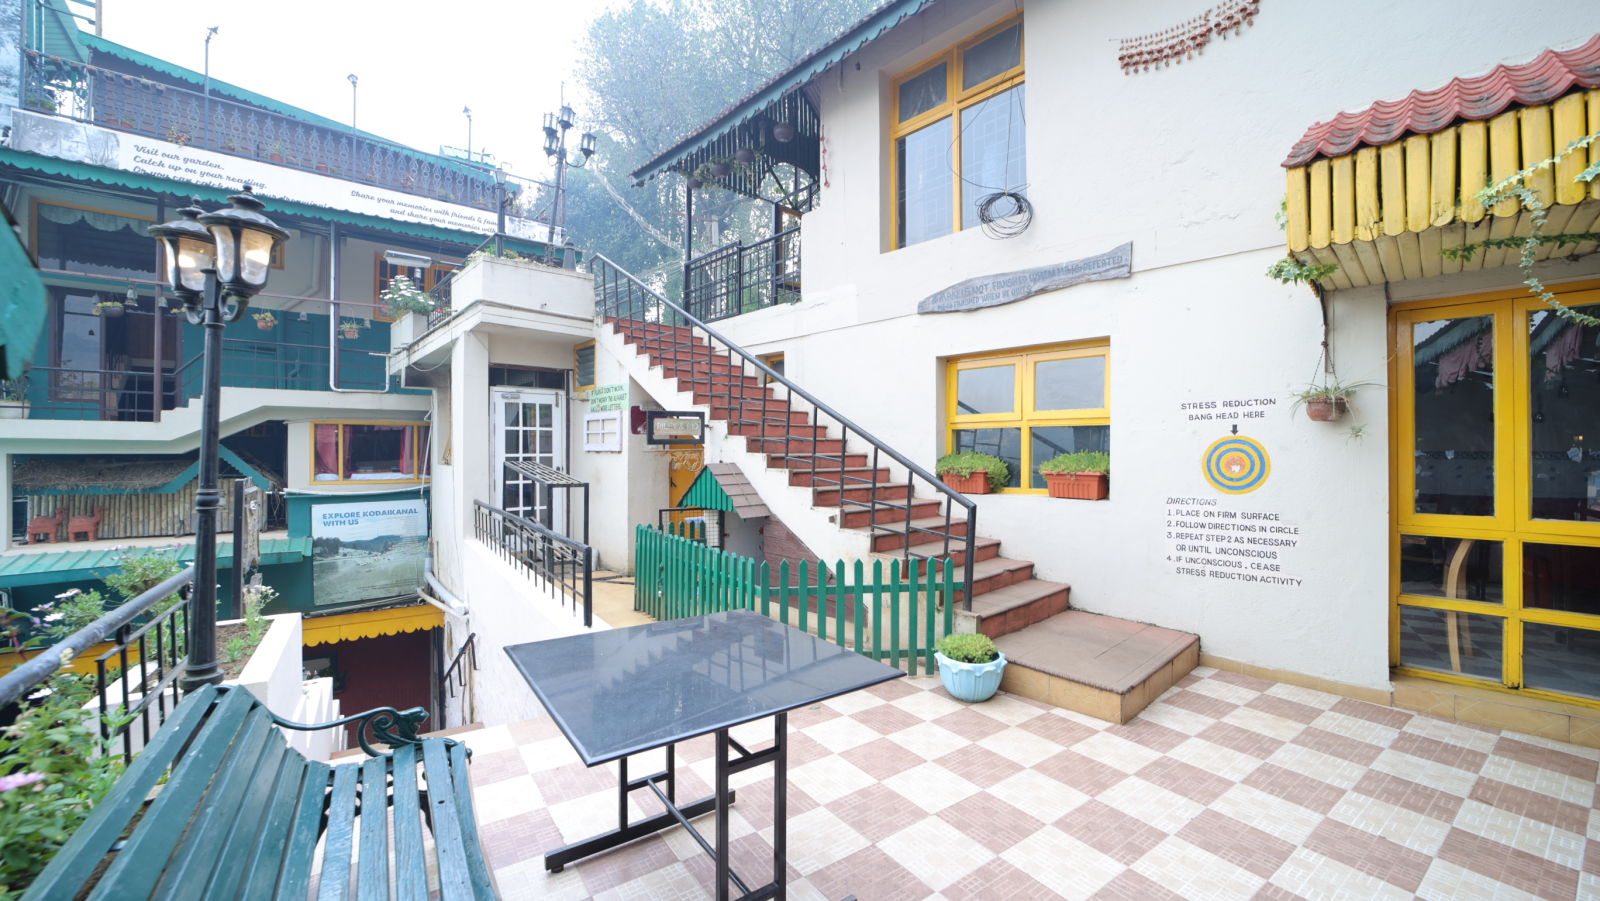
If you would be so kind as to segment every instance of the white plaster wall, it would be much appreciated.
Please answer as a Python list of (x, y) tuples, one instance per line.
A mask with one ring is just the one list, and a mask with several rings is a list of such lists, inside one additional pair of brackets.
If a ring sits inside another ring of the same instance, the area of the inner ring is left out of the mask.
[[(504, 651), (507, 646), (585, 632), (580, 611), (575, 613), (569, 600), (564, 608), (559, 596), (537, 581), (528, 579), (481, 543), (468, 538), (460, 547), (464, 593), (471, 606), (471, 625), (478, 635), (478, 670), (474, 676), (477, 721), (490, 726), (547, 715)], [(598, 617), (593, 618), (595, 631), (611, 628)]]
[[(1485, 0), (1459, 3), (1442, 19), (1435, 5), (1355, 0), (1334, 16), (1314, 4), (1266, 4), (1251, 27), (1178, 66), (1125, 76), (1116, 62), (1117, 39), (1174, 26), (1196, 12), (1187, 2), (1089, 3), (1043, 0), (1026, 6), (1028, 187), (1036, 218), (1023, 236), (996, 242), (975, 229), (889, 252), (888, 114), (892, 76), (1016, 9), (1013, 3), (953, 2), (937, 5), (816, 81), (827, 139), (827, 186), (804, 224), (806, 295), (802, 303), (718, 322), (717, 328), (755, 352), (785, 351), (786, 372), (797, 382), (929, 468), (945, 447), (944, 359), (1048, 343), (1104, 338), (1111, 342), (1112, 499), (1094, 504), (1027, 495), (980, 498), (979, 533), (1002, 538), (1005, 556), (1034, 560), (1040, 578), (1070, 582), (1075, 607), (1197, 632), (1207, 653), (1365, 686), (1387, 683), (1388, 537), (1388, 401), (1383, 387), (1362, 391), (1354, 419), (1328, 426), (1290, 413), (1290, 395), (1316, 375), (1322, 322), (1309, 290), (1280, 286), (1262, 274), (1285, 250), (1273, 217), (1284, 195), (1283, 157), (1307, 127), (1334, 114), (1582, 41), (1595, 30), (1558, 3), (1529, 3), (1510, 19)], [(1283, 576), (1301, 580), (1291, 587), (1177, 575), (1167, 534), (1168, 497), (1215, 498), (1228, 509), (1275, 512), (1300, 529), (1300, 546), (1283, 554)], [(957, 281), (1099, 254), (1126, 241), (1133, 242), (1133, 278), (1087, 284), (988, 310), (929, 316), (914, 313), (920, 299)], [(1268, 482), (1252, 494), (1228, 499), (1202, 478), (1201, 457), (1231, 422), (1189, 420), (1181, 403), (1255, 397), (1275, 399), (1264, 418), (1239, 421), (1241, 432), (1266, 446), (1273, 466)], [(1384, 291), (1373, 289), (1334, 295), (1333, 347), (1342, 380), (1388, 381)]]

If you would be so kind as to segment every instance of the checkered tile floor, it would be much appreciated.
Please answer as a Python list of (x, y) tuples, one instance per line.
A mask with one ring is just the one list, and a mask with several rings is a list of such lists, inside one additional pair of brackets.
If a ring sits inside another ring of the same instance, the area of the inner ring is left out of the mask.
[[(925, 899), (1404, 898), (1465, 899), (1600, 897), (1600, 814), (1597, 810), (1596, 750), (1462, 724), (1201, 667), (1128, 725), (1116, 726), (1005, 694), (978, 706), (953, 701), (934, 677), (899, 680), (791, 713), (789, 871), (792, 898)], [(508, 899), (696, 899), (710, 897), (711, 862), (680, 828), (545, 874), (542, 851), (614, 826), (615, 767), (585, 769), (551, 720), (540, 719), (468, 733), (480, 830), (501, 891)], [(738, 796), (730, 825), (735, 871), (761, 882), (770, 871), (770, 767), (734, 777)], [(680, 745), (680, 799), (708, 795), (712, 772), (710, 741)], [(771, 736), (764, 722), (734, 731), (749, 747)], [(660, 811), (648, 793), (633, 794), (636, 815)], [(659, 769), (661, 761), (635, 758), (634, 774)], [(714, 819), (696, 821), (709, 837)]]

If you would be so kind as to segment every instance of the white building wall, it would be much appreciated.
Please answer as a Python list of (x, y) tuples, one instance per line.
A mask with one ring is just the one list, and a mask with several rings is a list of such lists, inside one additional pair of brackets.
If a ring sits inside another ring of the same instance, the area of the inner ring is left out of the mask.
[[(951, 2), (936, 6), (817, 80), (826, 139), (826, 180), (818, 208), (804, 217), (805, 301), (717, 323), (718, 329), (755, 352), (784, 351), (788, 376), (929, 468), (945, 449), (944, 359), (1053, 342), (1110, 339), (1112, 498), (1098, 504), (1028, 495), (980, 498), (979, 533), (1002, 538), (1005, 556), (1034, 560), (1040, 578), (1070, 582), (1074, 607), (1197, 632), (1208, 654), (1358, 685), (1387, 685), (1388, 613), (1388, 403), (1382, 386), (1361, 392), (1356, 415), (1331, 426), (1291, 413), (1291, 393), (1318, 375), (1322, 324), (1317, 302), (1306, 287), (1284, 287), (1262, 274), (1285, 250), (1274, 216), (1285, 193), (1281, 160), (1307, 127), (1334, 114), (1585, 40), (1595, 30), (1559, 3), (1531, 3), (1509, 19), (1483, 0), (1450, 6), (1354, 0), (1333, 17), (1316, 5), (1266, 5), (1250, 27), (1177, 66), (1125, 76), (1117, 62), (1117, 40), (1178, 24), (1196, 13), (1188, 3), (1072, 3), (1044, 0), (1025, 6), (1029, 198), (1036, 207), (1032, 228), (1000, 242), (974, 229), (890, 252), (889, 116), (892, 77), (1015, 10), (1014, 3)], [(1178, 573), (1176, 498), (1215, 501), (1214, 511), (1276, 514), (1298, 544), (1279, 550), (1278, 572), (1242, 570), (1280, 583)], [(918, 316), (917, 302), (964, 279), (1087, 257), (1132, 241), (1133, 277), (1083, 285), (982, 311)], [(1333, 349), (1341, 380), (1388, 381), (1385, 292), (1369, 290), (1333, 296)], [(1260, 489), (1243, 496), (1223, 495), (1202, 477), (1202, 456), (1233, 425), (1268, 449), (1272, 473)], [(1270, 399), (1259, 418), (1192, 420), (1183, 403)], [(1516, 281), (1511, 271), (1475, 281)]]

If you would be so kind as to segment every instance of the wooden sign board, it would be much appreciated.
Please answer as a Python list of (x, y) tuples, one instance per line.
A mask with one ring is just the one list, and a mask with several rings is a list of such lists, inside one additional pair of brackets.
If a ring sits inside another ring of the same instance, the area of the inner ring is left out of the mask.
[(704, 444), (705, 439), (704, 430), (705, 422), (703, 413), (692, 411), (648, 411), (646, 415), (646, 442), (651, 445)]

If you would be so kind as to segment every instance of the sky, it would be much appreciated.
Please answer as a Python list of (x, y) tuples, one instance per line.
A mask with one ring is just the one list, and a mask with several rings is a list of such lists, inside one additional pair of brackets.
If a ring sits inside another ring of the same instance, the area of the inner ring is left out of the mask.
[(564, 80), (567, 100), (578, 112), (578, 126), (567, 142), (574, 149), (584, 125), (581, 89), (574, 78), (579, 44), (590, 20), (608, 4), (565, 0), (456, 0), (450, 4), (412, 0), (273, 0), (262, 4), (231, 0), (103, 0), (103, 37), (198, 72), (204, 71), (207, 28), (221, 27), (210, 43), (210, 74), (216, 78), (344, 123), (352, 116), (352, 90), (347, 75), (356, 74), (355, 113), (358, 128), (425, 151), (466, 146), (469, 123), (461, 108), (472, 108), (472, 150), (490, 152), (508, 171), (527, 178), (548, 179), (552, 171), (542, 149), (542, 114), (559, 108)]

